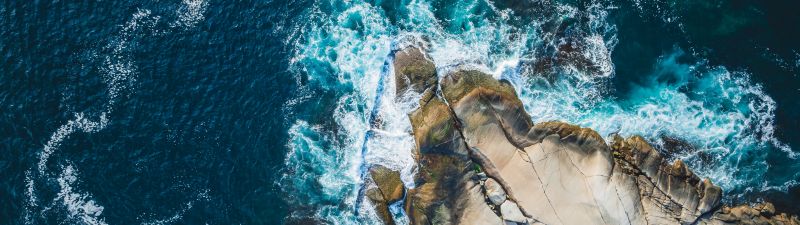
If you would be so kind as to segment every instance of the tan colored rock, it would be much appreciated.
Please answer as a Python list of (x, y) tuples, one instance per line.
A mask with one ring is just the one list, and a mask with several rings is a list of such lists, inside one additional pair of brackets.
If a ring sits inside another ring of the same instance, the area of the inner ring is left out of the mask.
[(479, 183), (479, 179), (472, 179), (478, 177), (473, 169), (475, 166), (469, 157), (468, 150), (458, 128), (458, 123), (451, 115), (451, 111), (444, 101), (437, 97), (433, 97), (410, 115), (415, 137), (419, 170), (415, 178), (416, 188), (409, 191), (405, 208), (413, 224), (458, 224), (462, 221), (473, 221), (477, 224), (499, 224), (503, 222), (486, 203), (482, 188)]
[(383, 196), (384, 199), (390, 204), (402, 199), (404, 190), (404, 187), (400, 175), (399, 171), (394, 171), (380, 165), (374, 165), (369, 170), (372, 179)]
[[(465, 123), (472, 121), (477, 124), (471, 127), (465, 127), (465, 132), (478, 128), (480, 124), (490, 124), (499, 125), (501, 129), (496, 135), (503, 135), (509, 143), (515, 146), (529, 145), (527, 134), (533, 124), (528, 115), (525, 111), (521, 101), (517, 98), (514, 88), (507, 81), (499, 81), (481, 72), (469, 70), (471, 71), (457, 71), (444, 77), (441, 84), (443, 96), (448, 102), (456, 115)], [(482, 134), (490, 134), (495, 132), (486, 131)]]
[(400, 178), (400, 173), (397, 171), (393, 171), (383, 166), (375, 165), (369, 168), (369, 172), (375, 186), (370, 186), (365, 193), (372, 202), (375, 207), (376, 212), (386, 224), (394, 224), (393, 218), (389, 210), (389, 205), (403, 198), (404, 188), (403, 184)]
[(392, 218), (391, 212), (389, 210), (389, 206), (388, 202), (384, 197), (380, 190), (376, 186), (372, 186), (367, 188), (365, 192), (366, 197), (371, 201), (374, 207), (376, 213), (381, 219), (385, 224), (389, 224), (391, 225), (395, 224)]
[(749, 205), (741, 205), (734, 207), (725, 206), (721, 209), (715, 212), (710, 218), (706, 218), (698, 222), (698, 224), (709, 225), (727, 225), (731, 224), (764, 225), (775, 225), (779, 224), (784, 225), (796, 225), (800, 224), (800, 221), (797, 216), (793, 215), (791, 216), (784, 213), (776, 214), (774, 206), (772, 203), (767, 202), (763, 203), (759, 203), (751, 206)]
[(775, 214), (776, 210), (773, 204), (768, 202), (761, 204), (761, 210), (760, 208), (761, 214), (762, 215), (767, 216), (771, 216)]
[(505, 201), (500, 207), (501, 214), (504, 220), (509, 222), (522, 223), (527, 223), (528, 219), (528, 218), (524, 216), (517, 205), (517, 204), (512, 201)]

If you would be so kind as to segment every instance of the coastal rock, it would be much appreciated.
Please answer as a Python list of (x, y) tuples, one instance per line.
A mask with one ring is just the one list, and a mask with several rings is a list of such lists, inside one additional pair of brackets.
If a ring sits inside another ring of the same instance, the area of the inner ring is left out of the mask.
[(391, 225), (395, 224), (392, 218), (391, 212), (389, 210), (389, 203), (384, 197), (380, 190), (375, 186), (369, 186), (364, 193), (367, 198), (373, 203), (374, 209), (376, 213), (382, 220), (385, 224), (389, 224)]
[(369, 170), (370, 174), (378, 189), (381, 193), (384, 199), (390, 204), (402, 199), (404, 190), (403, 184), (398, 171), (394, 171), (383, 166), (379, 165), (373, 165)]
[(528, 219), (522, 214), (517, 205), (517, 204), (512, 201), (505, 201), (500, 207), (500, 209), (502, 216), (505, 221), (517, 223), (527, 223)]
[(433, 98), (411, 115), (414, 132), (417, 143), (417, 160), (419, 164), (419, 170), (415, 178), (416, 188), (408, 191), (405, 208), (412, 224), (459, 224), (463, 221), (471, 221), (477, 224), (498, 224), (503, 222), (486, 203), (482, 188), (478, 180), (472, 178), (477, 176), (473, 164), (468, 156), (467, 150), (445, 103), (438, 98)]
[[(410, 77), (411, 83), (422, 84), (426, 86), (414, 86), (415, 90), (426, 90), (420, 102), (420, 107), (409, 115), (416, 144), (416, 154), (418, 165), (418, 171), (415, 178), (416, 188), (409, 190), (407, 196), (405, 209), (412, 224), (460, 224), (464, 223), (485, 224), (501, 224), (502, 220), (486, 203), (481, 184), (479, 179), (471, 179), (477, 176), (476, 167), (470, 158), (466, 144), (459, 130), (459, 126), (446, 102), (432, 93), (432, 89), (436, 88), (436, 82), (415, 82), (419, 76)], [(400, 67), (395, 67), (400, 71), (405, 70)]]
[(725, 206), (719, 210), (715, 212), (711, 218), (701, 220), (698, 224), (707, 225), (723, 225), (736, 224), (759, 225), (774, 225), (778, 224), (787, 225), (796, 225), (800, 224), (800, 221), (797, 216), (784, 213), (775, 214), (776, 212), (773, 204), (768, 202), (751, 205), (741, 205), (734, 207)]
[[(395, 71), (407, 71), (398, 76), (407, 78), (404, 88), (422, 93), (419, 107), (409, 115), (416, 144), (416, 158), (419, 170), (415, 176), (416, 188), (409, 190), (404, 207), (412, 224), (677, 224), (720, 224), (741, 223), (794, 224), (796, 217), (775, 213), (774, 207), (766, 205), (755, 208), (732, 208), (721, 206), (722, 190), (707, 180), (700, 179), (681, 161), (669, 162), (642, 137), (635, 136), (626, 139), (615, 135), (609, 143), (593, 130), (559, 122), (533, 123), (511, 85), (476, 70), (454, 71), (443, 77), (439, 85), (426, 77), (437, 77), (434, 70), (432, 76), (418, 76), (408, 71), (428, 71), (414, 68), (414, 64), (395, 62)], [(399, 52), (395, 60), (413, 58), (426, 67), (433, 64), (418, 49)]]
[(396, 96), (401, 96), (410, 90), (421, 94), (427, 88), (436, 86), (437, 80), (435, 65), (428, 59), (426, 57), (419, 48), (411, 47), (396, 51), (393, 64), (395, 72)]
[(404, 188), (398, 171), (393, 171), (383, 166), (377, 165), (370, 167), (369, 171), (374, 184), (374, 185), (367, 188), (365, 195), (373, 202), (376, 212), (386, 224), (394, 224), (393, 218), (389, 210), (388, 206), (396, 201), (401, 200), (403, 196)]

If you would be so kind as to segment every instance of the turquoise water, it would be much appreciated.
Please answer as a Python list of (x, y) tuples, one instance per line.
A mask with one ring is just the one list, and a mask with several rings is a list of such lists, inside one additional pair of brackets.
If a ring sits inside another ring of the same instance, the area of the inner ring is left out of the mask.
[[(728, 203), (763, 199), (776, 202), (777, 208), (800, 214), (800, 163), (796, 157), (800, 142), (800, 33), (796, 2), (782, 1), (715, 0), (711, 1), (621, 1), (400, 0), (243, 1), (162, 0), (138, 2), (13, 1), (0, 4), (0, 138), (0, 177), (0, 224), (380, 224), (360, 192), (366, 184), (363, 169), (376, 164), (400, 171), (405, 187), (414, 187), (413, 139), (407, 113), (417, 107), (417, 96), (410, 92), (396, 96), (391, 63), (392, 51), (408, 46), (426, 47), (440, 74), (456, 69), (475, 68), (512, 83), (534, 122), (559, 120), (593, 128), (605, 136), (616, 133), (645, 136), (671, 158), (685, 160), (696, 173), (725, 188)], [(391, 207), (397, 221), (407, 221), (399, 202)]]

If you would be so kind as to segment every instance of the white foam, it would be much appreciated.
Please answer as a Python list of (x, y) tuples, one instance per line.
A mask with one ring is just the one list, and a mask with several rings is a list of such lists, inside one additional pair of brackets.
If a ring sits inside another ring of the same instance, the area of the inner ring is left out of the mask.
[(35, 194), (36, 193), (35, 189), (34, 182), (31, 176), (31, 170), (27, 170), (25, 177), (26, 189), (25, 193), (26, 197), (25, 208), (24, 223), (27, 224), (33, 224), (33, 216), (31, 211), (38, 206), (38, 200)]
[(401, 172), (401, 178), (404, 184), (408, 188), (412, 188), (415, 186), (413, 177), (415, 173), (415, 160), (413, 154), (413, 150), (415, 146), (415, 141), (411, 134), (412, 130), (408, 114), (415, 109), (419, 107), (419, 102), (420, 94), (409, 90), (405, 93), (396, 94), (396, 83), (394, 73), (394, 68), (390, 67), (383, 84), (385, 88), (382, 98), (380, 107), (378, 112), (382, 123), (379, 129), (373, 131), (374, 136), (367, 142), (367, 148), (370, 150), (366, 156), (367, 163), (371, 165), (382, 165), (393, 170)]
[(140, 223), (143, 225), (158, 225), (173, 224), (181, 220), (186, 213), (193, 208), (196, 202), (203, 201), (207, 201), (209, 197), (208, 194), (209, 190), (204, 190), (198, 194), (196, 199), (191, 201), (185, 202), (181, 208), (176, 211), (173, 215), (165, 218), (144, 222)]
[(208, 3), (204, 0), (183, 0), (180, 8), (178, 12), (178, 18), (173, 24), (173, 26), (181, 26), (187, 28), (194, 27), (200, 22), (205, 19), (204, 14), (208, 5)]
[(75, 119), (67, 121), (67, 124), (63, 125), (51, 136), (50, 140), (46, 143), (44, 148), (40, 155), (38, 165), (38, 170), (40, 174), (45, 174), (47, 161), (53, 152), (60, 147), (62, 141), (78, 130), (89, 133), (96, 132), (105, 128), (108, 124), (109, 120), (105, 113), (101, 114), (98, 121), (91, 121), (85, 117), (83, 113), (75, 113)]
[[(352, 207), (358, 198), (357, 193), (361, 184), (360, 169), (362, 164), (380, 164), (396, 170), (400, 170), (405, 184), (412, 187), (413, 160), (411, 156), (413, 141), (409, 134), (410, 124), (404, 112), (412, 105), (395, 103), (393, 75), (384, 73), (384, 91), (377, 93), (383, 66), (391, 50), (393, 28), (377, 9), (370, 4), (362, 2), (347, 2), (345, 10), (334, 15), (320, 15), (318, 9), (311, 9), (311, 21), (293, 29), (303, 37), (288, 41), (296, 47), (291, 61), (296, 70), (309, 73), (308, 80), (314, 85), (320, 85), (325, 88), (353, 87), (353, 92), (340, 96), (330, 118), (337, 124), (335, 134), (298, 119), (289, 131), (290, 136), (289, 151), (285, 162), (288, 168), (294, 168), (294, 176), (284, 175), (284, 179), (295, 192), (310, 192), (315, 199), (338, 199), (346, 206)], [(334, 206), (323, 205), (315, 206), (314, 214), (332, 224), (375, 223), (379, 221), (370, 207), (359, 207), (362, 213)], [(382, 125), (377, 129), (370, 131), (370, 113), (375, 107)], [(318, 71), (315, 62), (322, 62), (333, 70)], [(372, 132), (372, 136), (364, 143), (366, 132)], [(365, 147), (367, 151), (362, 160), (361, 150)], [(313, 163), (314, 169), (306, 168), (309, 162)], [(303, 101), (302, 93), (294, 102)], [(380, 98), (381, 105), (376, 105), (376, 98)], [(329, 75), (336, 79), (331, 80), (324, 75)], [(314, 62), (308, 66), (305, 62)], [(361, 203), (368, 205), (368, 200)]]
[(85, 224), (96, 225), (107, 224), (101, 216), (104, 209), (104, 207), (97, 204), (96, 203), (89, 194), (76, 192), (73, 187), (77, 180), (77, 172), (71, 165), (67, 165), (63, 170), (57, 180), (60, 187), (60, 190), (56, 198), (52, 201), (61, 201), (69, 214), (70, 219), (78, 219)]
[[(283, 187), (298, 191), (295, 195), (306, 195), (319, 194), (311, 198), (301, 200), (305, 203), (310, 204), (318, 203), (322, 204), (326, 199), (337, 198), (347, 196), (351, 186), (356, 183), (359, 178), (357, 174), (353, 172), (355, 153), (351, 151), (339, 150), (335, 141), (326, 136), (321, 127), (313, 126), (302, 120), (298, 120), (291, 127), (289, 131), (290, 140), (287, 146), (289, 150), (286, 157), (286, 167), (293, 174), (284, 174), (281, 181)], [(351, 197), (342, 199), (350, 204), (354, 203), (355, 199)]]

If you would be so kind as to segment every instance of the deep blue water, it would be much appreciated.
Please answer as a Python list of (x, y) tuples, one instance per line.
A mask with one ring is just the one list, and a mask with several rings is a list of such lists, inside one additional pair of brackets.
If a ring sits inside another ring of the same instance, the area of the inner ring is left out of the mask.
[[(0, 224), (242, 224), (375, 223), (369, 207), (354, 208), (363, 181), (359, 168), (375, 163), (402, 171), (405, 185), (413, 188), (410, 127), (405, 114), (416, 106), (412, 95), (395, 102), (393, 78), (384, 65), (394, 47), (426, 41), (441, 73), (455, 66), (471, 66), (512, 82), (534, 121), (561, 120), (593, 128), (605, 135), (616, 132), (626, 135), (641, 135), (658, 144), (666, 137), (683, 140), (694, 147), (671, 155), (687, 161), (696, 172), (726, 189), (727, 203), (763, 199), (775, 201), (780, 209), (800, 213), (800, 162), (792, 157), (800, 150), (800, 15), (794, 10), (800, 5), (791, 1), (637, 1), (505, 1), (462, 0), (244, 1), (163, 0), (138, 2), (106, 1), (7, 1), (0, 4), (0, 181)], [(538, 60), (552, 56), (561, 44), (572, 41), (583, 47), (582, 54), (597, 68), (591, 72), (575, 70), (574, 62), (562, 62), (546, 80), (529, 68)], [(369, 131), (376, 117), (380, 117), (381, 129)]]

